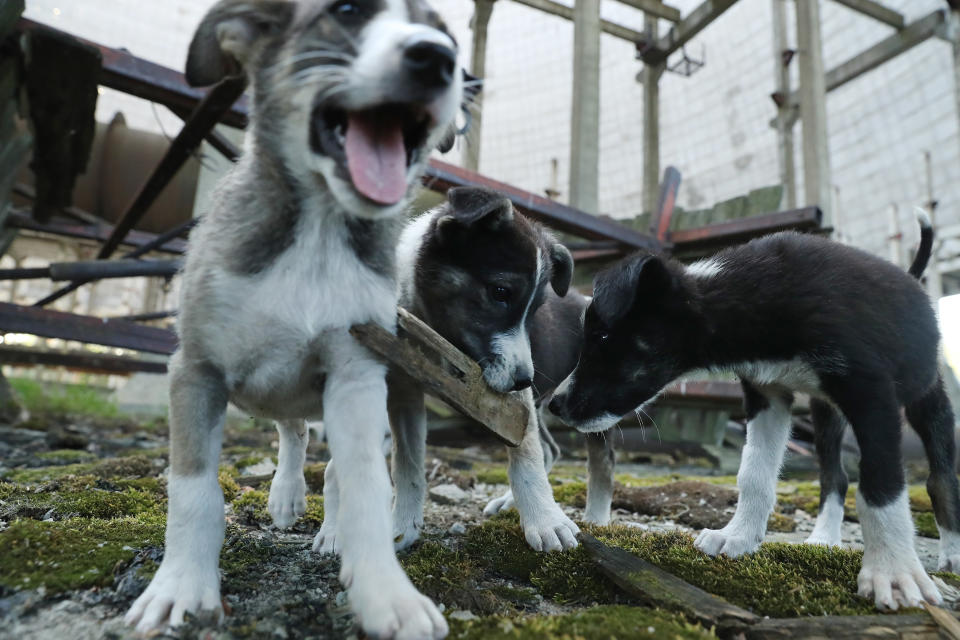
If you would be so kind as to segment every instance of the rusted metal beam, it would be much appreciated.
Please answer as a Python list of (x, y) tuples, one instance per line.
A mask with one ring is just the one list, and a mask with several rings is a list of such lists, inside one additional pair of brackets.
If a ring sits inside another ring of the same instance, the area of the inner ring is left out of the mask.
[(152, 277), (171, 277), (177, 273), (182, 266), (182, 261), (178, 259), (170, 260), (144, 260), (130, 259), (128, 260), (101, 260), (52, 263), (48, 267), (0, 269), (0, 281), (11, 280), (46, 278), (56, 281), (105, 279), (147, 276)]
[(163, 374), (168, 370), (166, 362), (145, 360), (129, 357), (109, 355), (77, 350), (68, 352), (52, 351), (41, 351), (32, 349), (1, 347), (0, 352), (0, 364), (27, 366), (62, 366), (69, 369), (101, 374), (128, 374), (140, 372)]
[[(6, 220), (6, 226), (19, 229), (72, 238), (99, 241), (105, 241), (113, 231), (113, 226), (105, 223), (95, 224), (75, 224), (68, 222), (55, 220), (48, 223), (39, 223), (26, 213), (13, 211)], [(156, 244), (157, 235), (138, 231), (131, 231), (124, 240), (123, 244), (139, 248), (149, 244), (154, 250), (166, 253), (181, 255), (185, 252), (187, 244), (184, 240), (176, 237), (171, 238), (160, 244)]]
[(898, 30), (903, 28), (905, 24), (904, 15), (872, 0), (834, 0), (834, 1), (866, 16), (873, 18), (890, 26)]
[(44, 337), (61, 339), (168, 355), (176, 349), (177, 339), (173, 331), (120, 320), (114, 320), (5, 303), (0, 303), (0, 332), (24, 333)]
[(441, 161), (432, 160), (427, 169), (425, 178), (426, 186), (433, 190), (443, 192), (452, 187), (461, 186), (484, 186), (498, 191), (507, 196), (518, 210), (531, 218), (561, 231), (592, 239), (612, 240), (628, 247), (654, 249), (661, 249), (660, 244), (653, 238), (611, 220), (590, 215), (576, 209), (523, 190), (513, 186)]
[(132, 230), (165, 187), (223, 115), (243, 92), (246, 86), (245, 77), (230, 77), (217, 84), (202, 100), (171, 144), (158, 165), (124, 214), (118, 222), (113, 232), (98, 252), (97, 258), (102, 259), (110, 257), (122, 241), (127, 232)]
[(649, 64), (656, 64), (663, 61), (692, 39), (733, 5), (738, 0), (705, 0), (678, 23), (671, 27), (666, 35), (657, 39), (656, 44), (650, 47), (639, 48), (640, 57)]
[(820, 228), (822, 213), (818, 207), (806, 207), (789, 211), (748, 217), (692, 229), (677, 230), (670, 233), (670, 237), (675, 253), (719, 248), (783, 230), (811, 230)]
[[(126, 258), (137, 258), (164, 245), (171, 240), (192, 229), (200, 219), (195, 218), (186, 221), (174, 228), (156, 237), (152, 240), (129, 252), (122, 257)], [(84, 279), (72, 282), (64, 287), (52, 293), (46, 297), (36, 302), (33, 306), (42, 307), (68, 294), (92, 280)]]

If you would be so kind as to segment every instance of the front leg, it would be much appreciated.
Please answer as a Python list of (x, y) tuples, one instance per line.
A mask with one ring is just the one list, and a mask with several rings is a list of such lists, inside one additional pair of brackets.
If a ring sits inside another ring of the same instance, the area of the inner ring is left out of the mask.
[(393, 439), (392, 464), (393, 480), (396, 494), (393, 509), (394, 543), (397, 550), (407, 548), (419, 538), (423, 523), (423, 513), (426, 494), (425, 464), (426, 424), (426, 413), (423, 391), (416, 382), (404, 374), (391, 370), (388, 374), (388, 409)]
[(576, 536), (580, 529), (567, 517), (556, 503), (548, 480), (539, 430), (539, 417), (534, 405), (531, 391), (527, 389), (523, 392), (529, 411), (529, 420), (523, 439), (518, 447), (508, 447), (508, 475), (526, 540), (535, 551), (553, 551), (573, 548), (577, 546)]
[[(541, 441), (541, 445), (544, 455), (544, 467), (548, 476), (553, 466), (560, 457), (561, 451), (555, 440), (547, 427), (543, 412), (543, 406), (538, 407), (538, 425)], [(483, 511), (484, 515), (492, 515), (515, 507), (515, 502), (512, 490), (508, 488), (502, 495), (489, 501)]]
[(217, 475), (227, 397), (227, 392), (221, 372), (208, 364), (187, 362), (179, 351), (171, 360), (170, 441), (170, 474), (168, 482), (168, 511), (164, 557), (151, 583), (126, 614), (125, 621), (141, 633), (181, 624), (186, 612), (211, 611), (221, 615), (218, 564), (219, 554), (224, 538), (224, 501)]
[(587, 447), (588, 473), (586, 507), (584, 521), (601, 525), (609, 525), (614, 485), (615, 454), (613, 446), (613, 434), (609, 432), (584, 434)]
[(403, 571), (394, 554), (390, 508), (391, 494), (390, 479), (381, 449), (384, 434), (388, 428), (385, 368), (351, 342), (336, 351), (333, 368), (328, 376), (324, 393), (325, 426), (332, 457), (336, 462), (340, 504), (336, 520), (336, 540), (342, 559), (340, 578), (349, 595), (350, 605), (366, 634), (380, 638), (442, 638), (448, 633), (447, 623), (435, 605), (417, 591)]
[(306, 511), (306, 485), (303, 472), (309, 436), (304, 420), (289, 420), (276, 423), (279, 435), (278, 452), (278, 466), (271, 483), (267, 508), (276, 526), (280, 528), (289, 528)]
[(776, 504), (776, 483), (791, 428), (791, 396), (776, 390), (762, 392), (744, 379), (742, 383), (748, 420), (746, 439), (737, 480), (739, 496), (734, 516), (724, 528), (719, 530), (704, 529), (695, 541), (696, 547), (711, 556), (723, 554), (732, 558), (755, 551), (762, 541), (766, 531), (767, 521)]

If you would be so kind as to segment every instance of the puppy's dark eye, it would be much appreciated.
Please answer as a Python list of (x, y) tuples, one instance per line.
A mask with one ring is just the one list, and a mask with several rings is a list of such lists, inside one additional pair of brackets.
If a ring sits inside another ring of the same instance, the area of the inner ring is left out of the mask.
[(609, 338), (610, 336), (608, 332), (602, 331), (595, 334), (597, 335), (597, 339), (601, 342), (606, 342)]
[(511, 291), (509, 288), (499, 285), (491, 285), (489, 288), (489, 293), (492, 299), (498, 302), (504, 303), (508, 303), (511, 297)]
[(330, 13), (339, 18), (346, 19), (353, 19), (362, 17), (364, 10), (360, 3), (355, 0), (340, 0), (332, 5), (330, 9)]

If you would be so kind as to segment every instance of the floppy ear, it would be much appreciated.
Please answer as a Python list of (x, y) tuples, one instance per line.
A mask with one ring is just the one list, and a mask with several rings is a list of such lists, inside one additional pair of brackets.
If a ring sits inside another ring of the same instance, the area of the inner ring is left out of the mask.
[(636, 292), (638, 296), (648, 296), (661, 294), (672, 288), (673, 277), (661, 256), (650, 255), (635, 267)]
[(294, 3), (288, 0), (221, 0), (209, 10), (197, 29), (189, 48), (186, 69), (186, 80), (193, 86), (203, 86), (215, 84), (227, 76), (239, 74), (247, 63), (257, 40), (265, 35), (282, 30), (290, 23), (294, 14)]
[(551, 246), (550, 255), (552, 266), (551, 286), (559, 297), (564, 297), (568, 291), (572, 280), (574, 265), (572, 256), (567, 248), (560, 243), (556, 243)]
[(453, 215), (457, 221), (465, 225), (472, 225), (482, 220), (495, 225), (513, 220), (513, 209), (511, 201), (503, 195), (495, 191), (483, 188), (471, 187), (457, 187), (449, 190), (446, 195), (451, 206)]

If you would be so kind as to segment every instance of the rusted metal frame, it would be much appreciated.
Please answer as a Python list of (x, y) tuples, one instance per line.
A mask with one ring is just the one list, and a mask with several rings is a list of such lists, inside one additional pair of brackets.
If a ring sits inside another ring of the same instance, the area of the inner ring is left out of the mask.
[[(137, 57), (125, 50), (111, 48), (89, 40), (68, 34), (80, 42), (96, 48), (102, 53), (101, 85), (113, 89), (172, 108), (176, 107), (191, 110), (210, 90), (190, 87), (185, 81), (183, 75), (171, 69)], [(248, 106), (245, 99), (241, 98), (223, 115), (221, 123), (238, 128), (244, 128), (247, 123)], [(18, 29), (22, 32), (38, 29), (58, 30), (43, 24), (24, 18), (18, 22)]]
[[(195, 218), (186, 221), (183, 223), (148, 242), (125, 254), (122, 258), (131, 259), (136, 258), (160, 247), (165, 245), (170, 241), (193, 228), (200, 220)], [(40, 307), (44, 306), (70, 293), (91, 280), (79, 280), (71, 283), (36, 302), (33, 306)]]
[(782, 230), (808, 230), (820, 228), (822, 213), (818, 207), (806, 207), (789, 211), (753, 216), (692, 229), (677, 230), (670, 233), (670, 237), (675, 253), (712, 247), (721, 247)]
[(118, 320), (122, 320), (134, 322), (153, 321), (166, 319), (177, 315), (177, 310), (167, 310), (165, 311), (159, 311), (111, 317), (110, 319)]
[[(231, 162), (236, 162), (239, 158), (241, 154), (241, 150), (228, 139), (214, 129), (212, 129), (205, 138), (207, 142)], [(170, 107), (170, 110), (182, 120), (186, 122), (190, 115), (189, 109), (177, 107)]]
[(4, 347), (0, 349), (0, 364), (27, 366), (62, 366), (70, 369), (103, 374), (128, 374), (140, 372), (162, 374), (167, 372), (167, 363), (160, 361), (144, 360), (130, 357), (102, 354), (85, 351), (74, 351), (66, 352)]
[[(96, 216), (83, 210), (73, 206), (61, 208), (61, 213), (65, 216), (87, 224), (97, 224), (101, 220)], [(32, 201), (36, 200), (36, 193), (34, 187), (23, 183), (16, 183), (13, 188), (13, 192), (18, 195)]]
[(523, 190), (513, 186), (441, 161), (432, 160), (426, 170), (425, 181), (427, 187), (436, 191), (444, 191), (455, 186), (484, 186), (498, 191), (507, 196), (518, 210), (531, 218), (561, 231), (592, 239), (612, 240), (632, 248), (660, 249), (661, 245), (654, 238), (635, 231), (614, 221), (590, 215), (578, 210)]
[[(104, 223), (90, 224), (72, 224), (68, 222), (54, 220), (48, 223), (39, 223), (28, 214), (21, 212), (15, 211), (10, 213), (6, 221), (6, 226), (19, 229), (72, 238), (99, 241), (103, 241), (112, 233), (113, 226)], [(153, 245), (158, 236), (147, 232), (131, 231), (124, 240), (124, 244), (135, 247), (139, 247), (149, 244)], [(182, 256), (186, 249), (186, 242), (178, 237), (174, 237), (157, 246), (153, 250)]]
[(46, 267), (38, 268), (26, 268), (0, 269), (0, 281), (25, 279), (48, 278), (54, 281), (77, 280), (87, 280), (132, 277), (173, 277), (182, 266), (182, 261), (178, 259), (170, 260), (101, 260), (52, 263)]
[(178, 344), (174, 331), (118, 320), (114, 320), (5, 303), (0, 303), (0, 332), (24, 333), (44, 337), (61, 339), (168, 355), (172, 354)]
[(158, 165), (115, 227), (114, 231), (97, 254), (98, 260), (110, 257), (120, 244), (123, 238), (140, 220), (176, 173), (191, 156), (204, 138), (242, 93), (247, 85), (244, 77), (230, 77), (219, 83), (202, 100), (171, 144)]
[(637, 47), (639, 57), (648, 64), (653, 65), (664, 62), (673, 53), (678, 50), (708, 26), (734, 4), (738, 0), (704, 0), (701, 4), (685, 16), (681, 21), (670, 28), (667, 34), (657, 39), (655, 44), (651, 45), (644, 44)]

